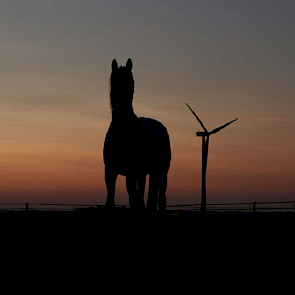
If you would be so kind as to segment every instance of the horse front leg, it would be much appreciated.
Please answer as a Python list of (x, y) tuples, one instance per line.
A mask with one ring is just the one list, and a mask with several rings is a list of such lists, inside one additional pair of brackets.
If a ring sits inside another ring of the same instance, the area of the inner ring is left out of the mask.
[(107, 197), (106, 204), (106, 208), (110, 209), (114, 208), (115, 204), (114, 197), (115, 199), (115, 190), (116, 182), (118, 174), (111, 169), (107, 167), (105, 167), (105, 180), (107, 191)]
[(137, 194), (136, 180), (134, 176), (128, 175), (126, 177), (126, 187), (129, 197), (129, 204), (131, 208), (132, 209), (136, 208)]

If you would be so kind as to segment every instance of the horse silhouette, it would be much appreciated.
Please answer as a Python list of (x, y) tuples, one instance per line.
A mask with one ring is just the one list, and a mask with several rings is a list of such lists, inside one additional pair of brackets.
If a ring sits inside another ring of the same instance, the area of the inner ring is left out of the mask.
[(126, 176), (126, 186), (129, 197), (130, 208), (141, 209), (145, 209), (144, 194), (146, 182), (146, 175), (149, 175), (149, 186), (147, 207), (149, 212), (155, 212), (158, 204), (160, 210), (164, 210), (166, 206), (167, 177), (171, 159), (171, 154), (169, 134), (164, 126), (159, 122), (151, 118), (137, 117), (133, 110), (133, 106), (134, 82), (132, 72), (132, 62), (129, 57), (125, 67), (121, 66), (119, 68), (115, 58), (112, 62), (112, 70), (110, 78), (110, 104), (112, 112), (112, 119), (105, 138), (103, 155), (105, 167), (105, 180), (107, 192), (106, 208), (113, 208), (115, 205), (115, 189), (117, 176), (120, 175)]

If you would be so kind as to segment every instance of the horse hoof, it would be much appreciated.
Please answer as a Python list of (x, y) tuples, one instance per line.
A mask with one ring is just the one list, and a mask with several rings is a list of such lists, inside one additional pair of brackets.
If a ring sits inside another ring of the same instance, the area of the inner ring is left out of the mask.
[(158, 205), (160, 210), (162, 211), (166, 209), (166, 198), (158, 198)]

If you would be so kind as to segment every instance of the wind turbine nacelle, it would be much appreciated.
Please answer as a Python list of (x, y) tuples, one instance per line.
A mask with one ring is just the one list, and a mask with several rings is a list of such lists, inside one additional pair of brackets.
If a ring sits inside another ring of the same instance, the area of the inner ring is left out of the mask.
[(207, 132), (196, 132), (196, 134), (198, 137), (202, 137), (207, 136), (210, 134)]

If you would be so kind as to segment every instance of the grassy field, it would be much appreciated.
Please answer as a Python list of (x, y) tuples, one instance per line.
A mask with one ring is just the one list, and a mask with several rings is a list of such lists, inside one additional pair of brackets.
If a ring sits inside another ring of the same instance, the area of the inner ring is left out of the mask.
[(295, 213), (291, 212), (261, 213), (254, 213), (220, 212), (209, 213), (205, 216), (200, 216), (198, 213), (181, 211), (167, 211), (162, 215), (158, 210), (156, 215), (150, 216), (145, 213), (135, 213), (128, 209), (116, 209), (112, 212), (101, 209), (90, 208), (73, 211), (9, 211), (0, 213), (0, 220), (3, 230), (7, 229), (9, 232), (18, 231), (29, 234), (44, 235), (48, 234), (55, 235), (86, 235), (90, 236), (94, 233), (98, 233), (101, 235), (122, 236), (126, 235), (135, 236), (184, 237), (188, 238), (200, 235), (204, 235), (208, 238), (222, 235), (233, 236), (246, 235), (250, 238), (253, 237), (258, 238), (264, 235), (268, 236), (285, 233), (291, 236), (295, 223)]
[(7, 213), (0, 213), (0, 219), (1, 229), (0, 236), (2, 255), (10, 260), (12, 256), (17, 261), (13, 265), (39, 263), (43, 268), (48, 264), (60, 267), (57, 271), (62, 271), (62, 267), (76, 269), (79, 265), (83, 265), (80, 272), (86, 267), (91, 270), (94, 265), (100, 269), (107, 267), (113, 272), (118, 264), (128, 266), (131, 260), (136, 261), (142, 267), (153, 265), (155, 271), (164, 265), (171, 265), (171, 271), (175, 262), (179, 271), (186, 265), (190, 265), (192, 261), (197, 261), (197, 268), (199, 263), (205, 264), (208, 268), (226, 265), (230, 259), (232, 269), (237, 263), (241, 269), (245, 265), (256, 266), (267, 263), (271, 265), (273, 260), (287, 262), (292, 258), (295, 244), (294, 237), (295, 214), (256, 214), (252, 215), (234, 214), (216, 214), (203, 217), (199, 215), (185, 214), (179, 215), (167, 214), (150, 217), (144, 214), (135, 214), (128, 210), (117, 210), (112, 213), (101, 211), (83, 209), (85, 210), (55, 212), (51, 211)]

